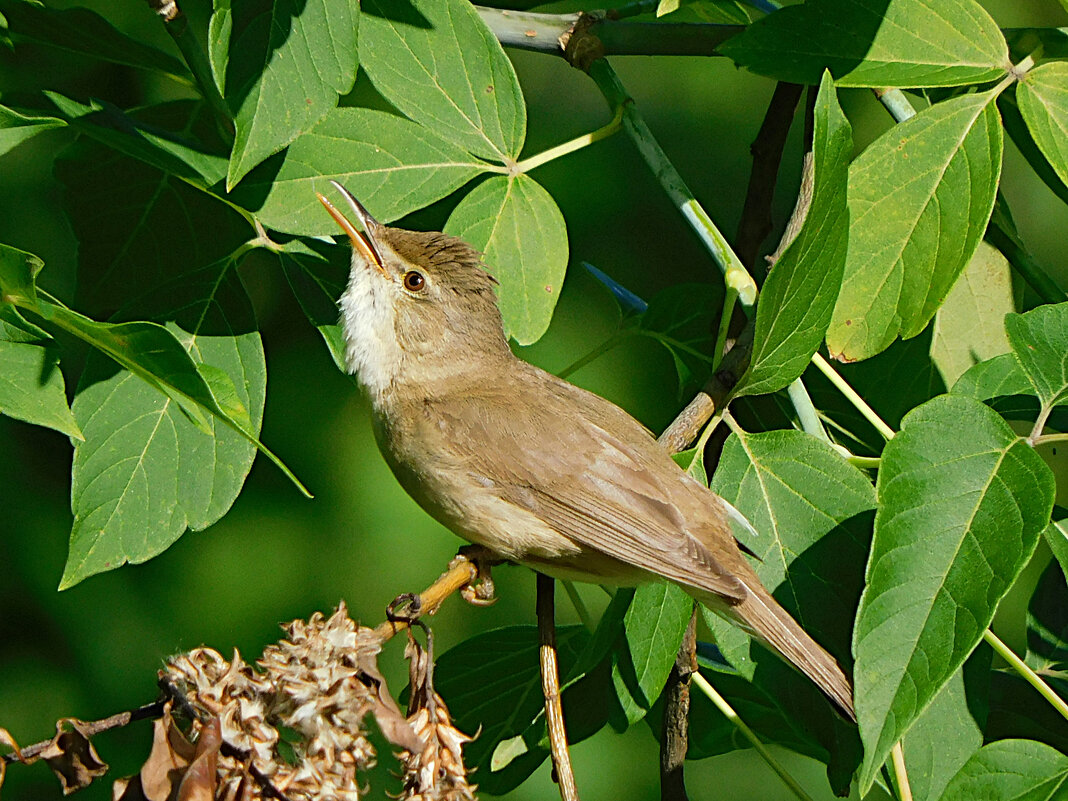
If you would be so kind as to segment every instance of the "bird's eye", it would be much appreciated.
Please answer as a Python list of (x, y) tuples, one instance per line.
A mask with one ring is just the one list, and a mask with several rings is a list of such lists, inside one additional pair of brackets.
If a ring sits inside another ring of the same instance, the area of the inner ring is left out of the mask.
[(403, 285), (408, 291), (417, 292), (423, 290), (426, 284), (425, 279), (422, 273), (413, 270), (406, 272), (403, 278)]

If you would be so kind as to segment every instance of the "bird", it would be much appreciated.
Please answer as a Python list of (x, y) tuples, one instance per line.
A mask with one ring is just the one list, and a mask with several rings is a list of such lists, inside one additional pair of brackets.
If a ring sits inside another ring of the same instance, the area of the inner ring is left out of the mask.
[(677, 584), (698, 601), (738, 625), (812, 680), (846, 718), (855, 721), (852, 683), (834, 657), (804, 631), (761, 582), (732, 533), (728, 504), (681, 468), (643, 425), (619, 406), (522, 360), (513, 353), (505, 336), (494, 279), (477, 251), (462, 239), (438, 232), (412, 231), (380, 224), (341, 183), (332, 182), (363, 227), (363, 233), (321, 193), (317, 196), (352, 243), (351, 270), (339, 303), (347, 363), (370, 401), (375, 438), (381, 452), (401, 486), (428, 513), (459, 536), (488, 550), (501, 560), (519, 563), (556, 578), (622, 586), (665, 580)]

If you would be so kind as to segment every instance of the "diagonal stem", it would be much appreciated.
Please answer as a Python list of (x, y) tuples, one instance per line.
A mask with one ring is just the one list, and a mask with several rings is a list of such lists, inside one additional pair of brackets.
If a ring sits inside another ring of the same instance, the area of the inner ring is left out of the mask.
[(1039, 692), (1054, 708), (1061, 715), (1068, 721), (1068, 703), (1058, 695), (1047, 683), (988, 628), (984, 633), (983, 638), (1000, 656), (1006, 660), (1013, 669)]

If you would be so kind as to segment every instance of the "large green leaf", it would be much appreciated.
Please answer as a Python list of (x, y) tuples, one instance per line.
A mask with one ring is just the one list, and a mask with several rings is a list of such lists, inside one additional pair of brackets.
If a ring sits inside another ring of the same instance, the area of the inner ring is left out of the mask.
[(58, 367), (58, 358), (54, 350), (33, 344), (0, 340), (0, 413), (37, 425), (47, 426), (75, 438), (81, 439), (82, 435), (67, 405), (63, 376)]
[(109, 62), (166, 73), (183, 79), (191, 83), (191, 77), (185, 65), (175, 57), (120, 32), (99, 14), (84, 7), (75, 7), (63, 9), (50, 8), (38, 3), (21, 0), (0, 0), (0, 18), (6, 18), (8, 32), (20, 39), (48, 45)]
[(624, 617), (624, 631), (638, 689), (642, 697), (637, 699), (645, 709), (649, 708), (659, 695), (673, 665), (693, 608), (693, 601), (679, 586), (666, 582), (649, 582), (639, 586)]
[(1010, 314), (1005, 319), (1005, 326), (1014, 356), (1026, 375), (1044, 407), (1050, 407), (1068, 398), (1068, 302), (1039, 307), (1023, 314)]
[(762, 289), (757, 311), (753, 349), (748, 372), (741, 382), (739, 394), (763, 394), (783, 389), (802, 374), (825, 336), (836, 301), (846, 258), (848, 223), (846, 192), (849, 161), (852, 155), (851, 128), (838, 103), (829, 74), (824, 73), (814, 111), (812, 200), (801, 230), (774, 265)]
[(829, 69), (839, 86), (874, 87), (927, 87), (964, 85), (994, 80), (1004, 76), (1009, 66), (1007, 44), (992, 17), (974, 0), (811, 0), (802, 4), (786, 7), (752, 24), (745, 33), (726, 42), (718, 51), (756, 73), (795, 83), (817, 84), (824, 69)]
[(298, 302), (307, 317), (320, 333), (337, 367), (344, 372), (348, 372), (345, 341), (339, 319), (338, 301), (345, 287), (350, 263), (348, 252), (344, 249), (315, 242), (304, 242), (295, 239), (280, 250), (271, 253), (277, 259)]
[[(74, 517), (70, 551), (61, 586), (68, 587), (90, 575), (125, 564), (143, 562), (163, 551), (188, 528), (198, 531), (212, 524), (228, 510), (240, 491), (256, 452), (250, 440), (214, 418), (207, 419), (207, 431), (193, 424), (175, 400), (126, 370), (116, 370), (113, 362), (98, 353), (89, 359), (72, 410), (84, 428), (85, 440), (75, 448), (71, 492)], [(183, 275), (162, 287), (137, 310), (166, 325), (195, 362), (223, 371), (232, 383), (238, 404), (247, 410), (249, 433), (259, 434), (266, 389), (266, 365), (250, 302), (231, 262)]]
[(66, 122), (78, 131), (116, 151), (170, 174), (176, 175), (201, 188), (220, 183), (226, 174), (227, 159), (213, 152), (187, 135), (174, 133), (166, 129), (165, 125), (188, 128), (197, 124), (199, 115), (205, 111), (205, 104), (194, 101), (176, 101), (138, 110), (137, 115), (127, 114), (110, 103), (93, 101), (86, 105), (54, 92), (44, 92), (66, 118)]
[(865, 763), (861, 775), (861, 789), (866, 792), (888, 754), (979, 642), (1001, 599), (1031, 555), (1053, 507), (1054, 476), (1039, 456), (996, 413), (978, 401), (958, 395), (941, 395), (906, 415), (900, 433), (884, 448), (877, 486), (879, 506), (867, 579), (854, 634), (856, 701), (859, 729), (865, 745)]
[(332, 197), (335, 193), (329, 182), (332, 178), (342, 183), (380, 220), (387, 223), (442, 198), (479, 174), (486, 165), (439, 136), (432, 130), (384, 112), (358, 108), (340, 108), (330, 112), (324, 120), (292, 143), (276, 169), (256, 170), (233, 194), (233, 200), (253, 211), (264, 224), (279, 231), (306, 234), (335, 234), (338, 228), (316, 199), (316, 191)]
[(127, 299), (151, 291), (176, 276), (225, 258), (253, 234), (251, 229), (241, 217), (218, 200), (190, 186), (186, 181), (93, 143), (77, 142), (56, 164), (57, 176), (66, 188), (66, 206), (75, 234), (79, 237), (78, 308), (95, 317), (109, 316)]
[(992, 91), (956, 97), (937, 104), (887, 131), (861, 154), (851, 165), (849, 183), (850, 235), (844, 281), (826, 338), (832, 357), (845, 361), (864, 359), (884, 350), (898, 336), (909, 338), (917, 335), (928, 323), (975, 252), (991, 214), (1001, 167), (1002, 133)]
[[(711, 488), (739, 510), (760, 534), (745, 543), (756, 555), (755, 569), (764, 584), (812, 637), (848, 666), (851, 610), (855, 608), (861, 591), (875, 493), (868, 479), (828, 444), (795, 429), (751, 434), (736, 432), (726, 441)], [(851, 774), (860, 757), (855, 728), (843, 722), (809, 680), (753, 642), (743, 631), (711, 614), (705, 617), (727, 662), (753, 683), (758, 695), (750, 709), (767, 723), (762, 732), (791, 747), (798, 741), (807, 742), (806, 754), (816, 746), (828, 755), (839, 786), (843, 774)], [(775, 729), (775, 720), (788, 721), (788, 726)], [(719, 687), (718, 674), (710, 678)]]
[(1068, 670), (1068, 590), (1063, 569), (1057, 561), (1052, 561), (1046, 568), (1029, 602), (1027, 614), (1027, 665), (1040, 672), (1055, 669), (1063, 671)]
[(20, 143), (43, 131), (65, 126), (65, 121), (54, 117), (40, 116), (27, 116), (5, 106), (0, 105), (0, 155), (6, 153)]
[(445, 232), (461, 237), (483, 253), (483, 260), (499, 283), (499, 298), (506, 334), (524, 345), (537, 341), (547, 329), (560, 293), (568, 259), (568, 242), (564, 220), (554, 200), (538, 183), (525, 174), (515, 176), (493, 176), (471, 191), (454, 209), (445, 226)]
[(1016, 91), (1016, 98), (1020, 111), (1034, 140), (1062, 182), (1068, 184), (1068, 64), (1060, 60), (1044, 64), (1029, 71), (1020, 82)]
[(1045, 744), (1029, 740), (1001, 740), (985, 746), (971, 757), (949, 784), (940, 801), (976, 801), (980, 799), (1012, 799), (1016, 801), (1053, 801), (1064, 798), (1064, 792), (1068, 785), (1068, 756)]
[[(227, 2), (220, 13), (232, 15), (225, 79), (226, 99), (234, 116), (236, 135), (227, 176), (228, 190), (263, 159), (277, 152), (313, 126), (337, 105), (339, 95), (351, 90), (356, 76), (359, 5), (357, 0), (260, 0), (236, 5), (232, 13)], [(215, 70), (221, 68), (215, 53)]]
[(496, 38), (466, 0), (411, 0), (402, 4), (383, 0), (365, 0), (361, 36), (361, 63), (380, 92), (408, 117), (479, 157), (508, 163), (518, 157), (526, 134), (526, 109), (515, 71)]
[(935, 316), (931, 355), (947, 387), (951, 385), (976, 363), (1010, 351), (1004, 325), (1004, 317), (1015, 310), (1011, 269), (1005, 257), (994, 247), (982, 242)]
[[(519, 783), (548, 756), (548, 748), (512, 739), (524, 734), (544, 708), (538, 657), (538, 632), (535, 626), (513, 626), (476, 635), (438, 657), (434, 673), (436, 688), (448, 705), (457, 727), (468, 734), (481, 733), (464, 750), (466, 768), (477, 770), (479, 786), (487, 792), (501, 793)], [(591, 635), (581, 626), (564, 626), (557, 629), (558, 664), (561, 675), (569, 675)], [(494, 770), (494, 756), (498, 764), (505, 763), (501, 770)], [(498, 753), (498, 749), (511, 749), (506, 753)]]

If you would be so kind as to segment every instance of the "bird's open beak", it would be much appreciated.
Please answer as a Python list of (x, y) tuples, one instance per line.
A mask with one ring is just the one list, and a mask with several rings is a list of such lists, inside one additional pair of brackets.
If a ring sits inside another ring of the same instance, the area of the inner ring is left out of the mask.
[(367, 237), (366, 239), (345, 216), (323, 195), (317, 192), (317, 197), (331, 216), (348, 236), (354, 248), (366, 260), (388, 277), (388, 273), (385, 268), (381, 257), (375, 245), (373, 231), (377, 229), (380, 225), (348, 190), (336, 181), (331, 181), (332, 185), (339, 190), (356, 216), (364, 227)]

